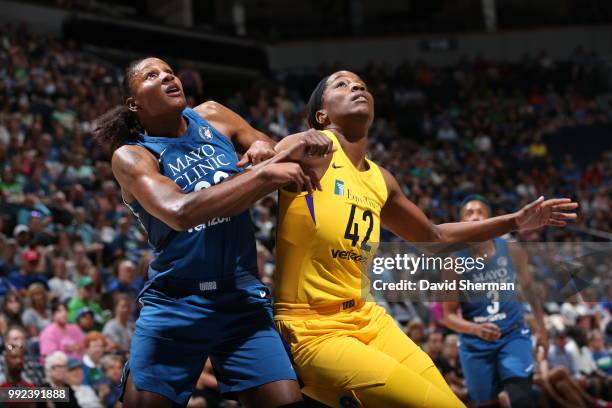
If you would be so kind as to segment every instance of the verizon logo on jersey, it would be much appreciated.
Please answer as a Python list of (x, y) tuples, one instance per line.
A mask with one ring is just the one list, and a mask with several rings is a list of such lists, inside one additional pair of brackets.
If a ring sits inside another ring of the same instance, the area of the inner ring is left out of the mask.
[(187, 230), (190, 234), (194, 231), (200, 231), (208, 227), (210, 227), (223, 223), (231, 221), (231, 217), (214, 217), (206, 223), (196, 226)]
[(335, 249), (331, 249), (331, 254), (332, 258), (337, 259), (349, 260), (352, 261), (366, 264), (370, 261), (368, 257), (357, 253), (351, 250), (350, 251)]

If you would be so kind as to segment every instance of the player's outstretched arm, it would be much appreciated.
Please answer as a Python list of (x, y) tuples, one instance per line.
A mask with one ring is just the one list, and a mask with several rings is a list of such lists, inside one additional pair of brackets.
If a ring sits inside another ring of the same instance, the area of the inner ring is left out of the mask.
[(577, 209), (578, 204), (567, 198), (545, 200), (541, 197), (514, 213), (494, 217), (481, 221), (448, 223), (435, 225), (428, 220), (424, 213), (405, 196), (395, 178), (386, 169), (382, 170), (388, 190), (388, 197), (381, 213), (381, 219), (384, 225), (399, 236), (409, 241), (418, 242), (464, 243), (485, 241), (518, 230), (530, 230), (548, 226), (565, 226), (567, 221), (575, 219), (577, 214), (565, 212)]
[(112, 170), (121, 186), (124, 198), (129, 202), (135, 199), (151, 214), (176, 230), (182, 231), (206, 222), (215, 217), (223, 217), (237, 215), (251, 206), (256, 200), (285, 185), (291, 183), (298, 185), (300, 189), (313, 190), (313, 182), (296, 163), (286, 162), (286, 158), (292, 152), (285, 152), (255, 166), (251, 169), (211, 187), (187, 194), (183, 192), (175, 182), (159, 173), (158, 162), (152, 154), (142, 147), (125, 145), (116, 150), (112, 158)]

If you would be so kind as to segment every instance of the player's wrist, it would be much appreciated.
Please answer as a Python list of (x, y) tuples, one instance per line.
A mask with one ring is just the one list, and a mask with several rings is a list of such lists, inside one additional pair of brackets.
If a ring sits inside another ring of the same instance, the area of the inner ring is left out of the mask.
[(516, 212), (509, 214), (506, 216), (510, 231), (509, 232), (517, 231), (520, 229), (519, 216), (519, 212)]

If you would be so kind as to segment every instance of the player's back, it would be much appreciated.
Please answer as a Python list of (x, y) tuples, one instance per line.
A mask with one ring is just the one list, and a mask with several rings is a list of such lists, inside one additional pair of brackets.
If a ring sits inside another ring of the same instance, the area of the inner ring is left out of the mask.
[[(215, 280), (241, 274), (256, 274), (256, 255), (254, 233), (249, 213), (246, 211), (236, 216), (211, 219), (207, 222), (184, 231), (176, 231), (146, 211), (137, 201), (128, 204), (147, 232), (149, 241), (155, 252), (155, 258), (150, 264), (148, 273), (150, 281), (166, 278), (210, 281), (213, 289)], [(142, 134), (131, 144), (144, 147), (158, 158), (160, 173), (172, 179), (187, 194), (212, 186), (242, 171), (236, 166), (237, 158), (232, 142), (191, 109), (187, 107), (182, 114), (189, 123), (187, 133), (175, 138), (160, 137)]]

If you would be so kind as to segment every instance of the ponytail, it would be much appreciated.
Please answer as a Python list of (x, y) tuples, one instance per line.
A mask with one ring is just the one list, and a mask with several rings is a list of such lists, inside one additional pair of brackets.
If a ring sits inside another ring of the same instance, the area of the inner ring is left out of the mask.
[[(105, 113), (96, 120), (96, 126), (93, 132), (93, 136), (97, 143), (103, 147), (109, 146), (112, 154), (115, 150), (128, 142), (137, 138), (138, 134), (144, 132), (143, 128), (134, 112), (130, 111), (126, 105), (120, 105)], [(131, 95), (130, 83), (136, 72), (136, 68), (138, 64), (148, 58), (143, 58), (130, 63), (126, 69), (122, 83), (122, 91), (125, 100)]]
[(128, 141), (135, 140), (140, 132), (144, 131), (136, 115), (125, 105), (119, 105), (104, 114), (96, 120), (96, 126), (93, 132), (93, 136), (97, 143), (102, 146), (109, 146), (112, 152), (123, 145)]

